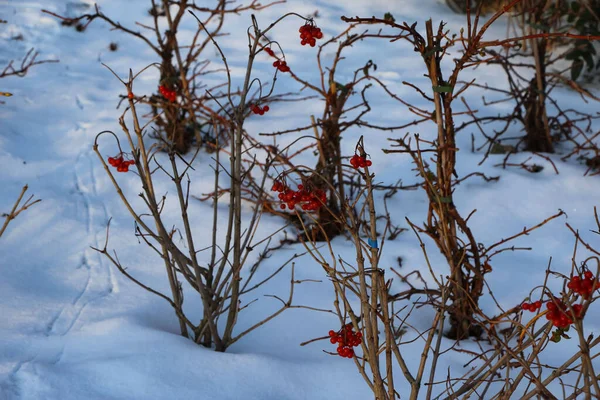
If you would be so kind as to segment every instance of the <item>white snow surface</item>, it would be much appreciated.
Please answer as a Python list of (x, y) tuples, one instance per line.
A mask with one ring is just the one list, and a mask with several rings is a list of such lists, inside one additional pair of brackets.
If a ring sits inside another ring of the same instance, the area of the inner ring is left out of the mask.
[[(115, 109), (124, 87), (100, 62), (106, 63), (123, 78), (158, 60), (144, 43), (95, 20), (83, 34), (61, 25), (59, 20), (41, 12), (43, 8), (62, 14), (82, 12), (71, 2), (58, 0), (0, 1), (0, 15), (9, 22), (0, 26), (0, 65), (21, 57), (32, 45), (41, 52), (40, 59), (60, 59), (60, 63), (35, 66), (26, 77), (0, 79), (0, 90), (14, 93), (0, 108), (0, 212), (8, 212), (24, 183), (41, 202), (18, 217), (0, 240), (0, 400), (149, 399), (194, 399), (328, 400), (373, 398), (352, 361), (324, 353), (335, 349), (326, 339), (299, 346), (340, 326), (335, 316), (304, 309), (289, 310), (220, 353), (197, 345), (179, 335), (175, 314), (166, 302), (132, 283), (89, 246), (103, 246), (108, 219), (112, 218), (109, 245), (134, 277), (167, 294), (168, 286), (161, 259), (134, 236), (134, 224), (92, 149), (95, 134), (110, 129), (122, 137), (117, 120), (123, 111)], [(533, 159), (545, 169), (538, 174), (496, 167), (503, 155), (493, 155), (479, 167), (483, 153), (471, 153), (471, 131), (479, 144), (483, 142), (475, 127), (460, 133), (457, 171), (460, 177), (475, 171), (501, 177), (497, 183), (471, 178), (457, 188), (454, 199), (462, 215), (478, 210), (468, 221), (477, 240), (488, 245), (538, 223), (561, 209), (568, 214), (511, 243), (518, 247), (532, 247), (531, 251), (507, 252), (495, 258), (487, 281), (501, 307), (508, 308), (521, 303), (535, 286), (542, 285), (550, 256), (553, 269), (569, 274), (574, 240), (564, 222), (579, 230), (595, 246), (600, 242), (589, 230), (594, 228), (593, 209), (600, 198), (599, 177), (583, 177), (586, 167), (575, 161), (561, 162), (561, 152), (550, 156), (561, 172), (557, 176), (547, 160)], [(422, 30), (426, 18), (444, 19), (455, 33), (466, 21), (436, 1), (334, 0), (312, 2), (290, 0), (255, 14), (262, 27), (290, 10), (307, 16), (319, 10), (317, 22), (328, 38), (346, 27), (340, 16), (380, 16), (390, 11), (398, 21), (417, 22)], [(374, 73), (402, 97), (418, 105), (429, 107), (414, 91), (401, 83), (404, 79), (428, 89), (420, 56), (405, 42), (388, 43), (382, 40), (356, 43), (339, 67), (340, 81), (371, 59), (379, 66)], [(401, 178), (406, 185), (417, 181), (408, 156), (381, 152), (391, 144), (387, 139), (413, 132), (429, 138), (436, 133), (434, 124), (425, 124), (402, 131), (384, 132), (356, 128), (344, 134), (342, 147), (351, 156), (357, 139), (364, 134), (377, 182), (392, 184)], [(275, 103), (268, 114), (249, 118), (246, 127), (253, 135), (307, 125), (311, 114), (319, 115), (320, 101), (300, 103)], [(333, 291), (320, 266), (306, 255), (296, 261), (296, 278), (323, 280), (296, 286), (295, 304), (332, 309)], [(298, 74), (317, 83), (316, 49), (299, 45), (297, 19), (287, 19), (270, 34), (285, 48), (288, 62)], [(232, 68), (235, 87), (242, 82), (247, 56), (246, 28), (250, 25), (249, 13), (230, 17), (219, 41)], [(384, 246), (380, 266), (398, 268), (396, 257), (403, 257), (402, 273), (419, 270), (432, 282), (416, 237), (409, 230)], [(240, 314), (236, 332), (241, 332), (279, 307), (279, 302), (263, 294), (288, 295), (289, 270), (241, 301), (259, 300)], [(422, 190), (398, 192), (388, 203), (394, 223), (406, 228), (405, 216), (418, 224), (426, 216), (426, 194)], [(374, 88), (366, 94), (374, 109), (366, 118), (381, 125), (400, 125), (415, 119), (407, 109)], [(149, 0), (98, 0), (100, 10), (127, 26), (149, 22)], [(211, 204), (191, 201), (190, 211), (198, 249), (210, 243)], [(212, 189), (211, 154), (201, 153), (191, 174), (193, 195), (205, 194)], [(461, 376), (471, 356), (451, 350), (440, 359), (436, 377)], [(434, 312), (422, 307), (410, 314), (407, 341), (431, 326)], [(303, 252), (301, 244), (282, 248), (261, 265), (260, 276), (265, 277), (295, 253)], [(556, 365), (577, 350), (577, 340), (565, 340), (544, 353), (543, 362)], [(116, 175), (126, 195), (141, 210), (137, 194), (142, 190), (134, 173)], [(577, 94), (557, 88), (560, 104), (591, 112), (599, 105), (583, 102)], [(134, 83), (135, 94), (156, 92), (157, 73), (151, 68)], [(411, 369), (417, 368), (424, 340), (418, 339), (401, 347)], [(480, 82), (504, 85), (501, 71), (483, 68), (468, 72)], [(484, 109), (480, 90), (472, 89), (465, 95), (471, 107), (493, 114), (506, 110), (506, 104)], [(432, 242), (426, 241), (435, 274), (446, 276), (448, 267)], [(256, 238), (262, 238), (284, 225), (283, 219), (264, 215)], [(586, 318), (586, 334), (600, 334), (600, 307), (592, 306)], [(336, 254), (350, 262), (354, 259), (352, 245), (341, 237), (331, 241)], [(268, 81), (273, 71), (267, 56), (260, 54), (252, 75)], [(187, 290), (185, 308), (196, 319), (202, 315), (197, 293)], [(278, 76), (276, 94), (300, 89), (284, 74)], [(173, 184), (166, 177), (157, 180), (157, 192), (175, 196)], [(480, 305), (490, 316), (499, 311), (487, 291)], [(107, 157), (117, 151), (112, 140), (100, 140), (100, 149)], [(190, 15), (183, 24), (182, 37), (189, 37), (197, 27)], [(503, 19), (486, 34), (491, 39), (506, 34)], [(396, 389), (405, 397), (409, 388), (397, 368)], [(178, 218), (174, 196), (164, 210), (166, 218)], [(474, 340), (461, 342), (458, 348), (479, 350)], [(221, 59), (211, 47), (206, 53), (217, 67)], [(549, 286), (558, 293), (563, 281), (551, 278)], [(531, 155), (523, 152), (511, 160), (519, 163)], [(395, 279), (392, 292), (408, 287)], [(117, 52), (107, 50), (112, 40), (120, 45)], [(331, 60), (333, 47), (325, 50), (325, 63)], [(299, 160), (309, 165), (315, 160), (308, 154)], [(377, 194), (378, 208), (383, 211), (382, 193)], [(279, 144), (291, 143), (292, 136), (280, 139)], [(549, 386), (560, 398), (559, 385)], [(443, 338), (444, 349), (455, 343)], [(213, 74), (212, 83), (225, 78)], [(24, 40), (10, 40), (20, 34)]]

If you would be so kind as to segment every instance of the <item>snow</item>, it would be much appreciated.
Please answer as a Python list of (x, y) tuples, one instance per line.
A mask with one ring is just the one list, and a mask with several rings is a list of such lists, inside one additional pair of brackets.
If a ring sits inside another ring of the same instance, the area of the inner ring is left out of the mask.
[[(226, 353), (218, 353), (178, 336), (178, 323), (169, 304), (133, 284), (89, 246), (103, 247), (107, 221), (112, 218), (109, 244), (132, 275), (155, 289), (168, 293), (168, 285), (160, 259), (134, 237), (133, 222), (92, 149), (95, 134), (106, 129), (119, 133), (118, 119), (123, 110), (114, 109), (124, 88), (100, 62), (109, 65), (120, 77), (139, 70), (157, 59), (144, 43), (94, 20), (84, 34), (63, 26), (40, 9), (73, 15), (82, 12), (71, 3), (58, 0), (0, 2), (0, 14), (10, 22), (0, 26), (0, 65), (22, 56), (32, 45), (41, 52), (41, 59), (60, 59), (60, 63), (35, 66), (26, 77), (1, 79), (0, 89), (15, 94), (0, 106), (0, 212), (8, 211), (25, 182), (41, 202), (14, 220), (0, 241), (0, 400), (141, 399), (365, 399), (373, 396), (351, 361), (324, 353), (333, 349), (326, 339), (299, 347), (300, 343), (325, 335), (339, 323), (333, 315), (293, 308), (234, 344)], [(477, 171), (500, 178), (499, 182), (486, 182), (476, 176), (459, 185), (454, 200), (463, 216), (477, 209), (469, 221), (476, 239), (488, 245), (532, 226), (563, 209), (567, 215), (512, 243), (519, 247), (532, 247), (531, 251), (507, 252), (495, 258), (488, 283), (504, 309), (520, 303), (542, 281), (551, 256), (553, 269), (569, 274), (574, 238), (564, 224), (569, 223), (595, 244), (593, 210), (600, 197), (598, 177), (583, 177), (586, 167), (575, 161), (561, 162), (561, 154), (549, 155), (561, 172), (556, 176), (549, 162), (537, 157), (533, 161), (545, 168), (538, 174), (496, 167), (503, 155), (492, 155), (482, 166), (477, 165), (484, 154), (470, 152), (471, 129), (459, 135), (458, 176)], [(415, 1), (289, 1), (256, 14), (261, 27), (288, 11), (310, 14), (319, 9), (317, 22), (328, 36), (346, 28), (339, 16), (371, 16), (391, 12), (397, 20), (422, 23), (428, 16), (449, 21), (448, 28), (458, 32), (464, 17), (452, 13), (441, 3)], [(401, 84), (403, 80), (427, 86), (419, 56), (406, 43), (384, 44), (380, 42), (356, 43), (340, 66), (340, 78), (348, 77), (371, 58), (379, 67), (373, 72), (402, 97), (418, 106), (428, 107), (415, 91)], [(416, 182), (408, 156), (383, 154), (381, 149), (390, 147), (389, 137), (401, 137), (404, 133), (354, 129), (345, 133), (341, 147), (350, 155), (360, 135), (364, 135), (378, 181), (391, 185), (401, 178), (406, 185)], [(248, 119), (247, 129), (255, 135), (309, 124), (310, 114), (319, 114), (320, 102), (280, 103), (263, 117)], [(306, 255), (296, 260), (296, 278), (323, 280), (298, 284), (293, 303), (331, 310), (333, 292), (320, 266)], [(417, 238), (409, 230), (384, 246), (381, 266), (407, 273), (417, 268), (432, 283)], [(296, 22), (288, 20), (270, 34), (284, 46), (289, 64), (304, 77), (317, 80), (315, 51), (298, 43)], [(241, 302), (260, 299), (241, 313), (235, 332), (241, 332), (279, 308), (279, 303), (263, 294), (287, 295), (290, 275), (287, 271)], [(246, 28), (250, 23), (249, 15), (231, 16), (220, 43), (232, 67), (234, 87), (242, 82), (246, 62)], [(417, 224), (424, 219), (427, 205), (424, 191), (401, 191), (387, 202), (394, 223), (406, 228), (405, 216)], [(402, 125), (415, 117), (376, 88), (366, 93), (374, 109), (368, 117), (376, 124)], [(125, 25), (148, 22), (148, 0), (98, 0), (102, 11)], [(198, 249), (210, 244), (207, 226), (210, 204), (191, 202), (190, 212)], [(192, 176), (193, 194), (202, 195), (212, 190), (211, 155), (201, 153)], [(438, 377), (463, 375), (470, 355), (450, 351), (440, 360)], [(304, 252), (301, 244), (282, 248), (262, 264), (259, 276), (267, 276), (293, 254)], [(575, 339), (556, 344), (556, 351), (545, 351), (543, 361), (555, 365), (578, 349)], [(157, 72), (151, 68), (136, 80), (134, 92), (151, 94), (156, 88)], [(407, 320), (417, 330), (429, 329), (434, 311), (420, 307)], [(119, 182), (135, 206), (140, 189), (134, 174), (119, 174)], [(558, 88), (560, 101), (591, 113), (598, 105), (584, 104), (576, 94)], [(264, 215), (256, 237), (262, 238), (284, 225), (284, 220)], [(435, 274), (447, 276), (447, 265), (432, 243), (426, 241)], [(401, 347), (411, 369), (417, 367), (423, 340)], [(600, 310), (593, 306), (587, 313), (586, 334), (600, 334)], [(336, 254), (353, 261), (353, 247), (342, 237), (331, 241)], [(194, 319), (201, 316), (200, 303), (195, 292), (186, 291), (186, 310)], [(498, 73), (484, 68), (471, 72), (483, 82), (501, 84)], [(258, 60), (254, 74), (268, 81), (272, 70), (268, 59)], [(298, 90), (299, 86), (280, 74), (276, 93)], [(474, 89), (465, 94), (472, 108), (483, 108), (480, 90)], [(429, 138), (435, 134), (435, 126), (425, 124), (406, 130)], [(487, 292), (480, 306), (491, 315), (499, 311)], [(117, 151), (114, 143), (100, 139), (100, 151), (108, 156)], [(408, 391), (398, 368), (395, 386), (404, 397)], [(167, 179), (157, 182), (157, 192), (175, 192)], [(166, 219), (177, 218), (177, 208), (172, 200), (165, 209)], [(192, 35), (196, 25), (191, 16), (185, 23), (182, 35)], [(490, 37), (504, 35), (503, 23), (489, 29)], [(460, 342), (460, 348), (478, 350), (476, 342)], [(531, 155), (522, 152), (511, 159), (518, 164)], [(310, 165), (315, 159), (304, 154), (297, 160)], [(558, 291), (563, 282), (555, 278), (548, 285)], [(214, 65), (220, 65), (220, 57), (209, 49)], [(117, 52), (108, 51), (110, 41), (120, 44)], [(331, 61), (332, 49), (324, 51), (324, 61)], [(383, 210), (382, 193), (376, 194), (379, 208)], [(504, 104), (484, 112), (502, 112)], [(549, 388), (558, 395), (561, 388), (554, 383)], [(418, 334), (409, 328), (407, 342)], [(396, 279), (393, 289), (407, 288)], [(455, 345), (443, 338), (443, 349)], [(294, 140), (290, 137), (277, 141), (283, 145)], [(398, 268), (397, 257), (403, 258), (403, 268)], [(9, 39), (22, 33), (23, 41)], [(209, 77), (216, 83), (222, 76)]]

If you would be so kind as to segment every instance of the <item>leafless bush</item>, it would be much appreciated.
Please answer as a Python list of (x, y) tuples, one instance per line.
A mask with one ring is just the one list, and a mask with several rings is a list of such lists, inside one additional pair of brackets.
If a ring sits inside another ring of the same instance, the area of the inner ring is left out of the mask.
[[(564, 108), (553, 93), (555, 87), (568, 86), (580, 94), (583, 102), (600, 100), (591, 92), (575, 82), (583, 68), (583, 61), (577, 60), (565, 68), (565, 61), (580, 56), (585, 52), (566, 47), (568, 43), (589, 42), (590, 54), (583, 54), (589, 67), (594, 66), (591, 51), (595, 52), (591, 41), (598, 40), (600, 36), (573, 34), (573, 22), (565, 13), (565, 8), (570, 12), (569, 2), (521, 0), (517, 5), (519, 9), (509, 17), (510, 32), (513, 38), (491, 42), (484, 48), (475, 62), (499, 66), (506, 75), (508, 89), (487, 85), (473, 84), (500, 98), (492, 100), (483, 99), (484, 107), (503, 103), (513, 103), (514, 107), (511, 112), (500, 115), (481, 116), (472, 113), (473, 119), (460, 125), (456, 132), (475, 124), (485, 138), (484, 142), (477, 150), (486, 149), (484, 160), (491, 154), (506, 154), (503, 166), (510, 166), (509, 157), (520, 149), (537, 153), (553, 153), (558, 142), (571, 142), (575, 149), (562, 159), (566, 159), (575, 154), (579, 154), (591, 160), (599, 154), (596, 138), (598, 134), (591, 131), (591, 121), (600, 117), (597, 113), (586, 113), (574, 107)], [(508, 135), (515, 123), (523, 127), (524, 135), (520, 136)], [(487, 126), (494, 126), (493, 134), (488, 133)], [(526, 168), (532, 172), (538, 172), (535, 168)], [(590, 170), (596, 166), (590, 161)], [(576, 19), (576, 14), (568, 15)], [(585, 5), (580, 12), (586, 9)]]
[[(192, 216), (188, 213), (190, 193), (190, 181), (188, 176), (199, 150), (188, 160), (179, 155), (176, 144), (171, 138), (158, 134), (160, 143), (147, 147), (144, 140), (147, 135), (147, 128), (153, 119), (142, 125), (136, 109), (139, 101), (132, 95), (135, 78), (131, 72), (127, 81), (120, 80), (127, 90), (128, 106), (119, 121), (130, 151), (123, 151), (118, 136), (111, 132), (102, 132), (97, 136), (94, 148), (123, 202), (136, 222), (136, 235), (155, 251), (164, 262), (171, 291), (170, 296), (163, 294), (139, 281), (126, 270), (117, 257), (108, 252), (108, 230), (105, 246), (96, 250), (102, 253), (124, 274), (139, 286), (167, 300), (174, 309), (179, 319), (181, 334), (205, 346), (213, 346), (218, 351), (224, 351), (239, 339), (289, 308), (301, 306), (292, 305), (294, 285), (300, 283), (293, 277), (293, 257), (268, 277), (257, 283), (252, 283), (259, 263), (249, 268), (249, 256), (255, 247), (266, 244), (267, 248), (259, 257), (260, 262), (277, 246), (268, 247), (275, 233), (257, 241), (255, 237), (265, 198), (264, 194), (254, 203), (251, 217), (245, 224), (242, 219), (243, 189), (257, 159), (250, 156), (250, 165), (245, 167), (244, 154), (248, 154), (245, 142), (244, 122), (250, 111), (262, 97), (251, 104), (246, 103), (254, 81), (262, 88), (260, 80), (252, 79), (252, 68), (255, 57), (262, 50), (259, 42), (278, 23), (289, 17), (299, 15), (291, 13), (281, 17), (264, 30), (259, 29), (256, 19), (252, 18), (249, 55), (245, 79), (238, 98), (232, 95), (228, 61), (213, 36), (209, 34), (212, 42), (221, 54), (227, 73), (227, 95), (225, 99), (230, 107), (223, 110), (229, 119), (225, 125), (229, 130), (228, 134), (232, 139), (226, 152), (231, 160), (227, 169), (222, 163), (220, 150), (215, 153), (215, 189), (213, 193), (212, 244), (208, 248), (198, 249), (194, 238)], [(234, 335), (234, 329), (241, 306), (241, 298), (270, 280), (291, 263), (290, 298), (281, 301), (282, 306), (273, 314), (244, 331)], [(144, 191), (140, 195), (146, 207), (144, 211), (136, 210), (126, 197), (108, 164), (117, 168), (117, 172), (128, 172), (130, 166), (134, 167)], [(170, 179), (174, 185), (181, 217), (173, 229), (169, 229), (162, 213), (166, 198), (155, 192), (154, 186), (157, 179)], [(203, 309), (203, 317), (199, 324), (192, 323), (183, 309), (183, 280), (199, 294)], [(221, 227), (218, 223), (220, 198), (223, 193), (218, 190), (220, 177), (224, 172), (229, 178), (229, 202), (224, 233), (224, 246), (220, 242)], [(99, 151), (98, 138), (111, 134), (120, 148), (118, 155), (107, 159)], [(259, 193), (264, 193), (267, 176), (273, 159), (269, 157), (263, 163), (264, 174), (257, 180)], [(167, 150), (169, 165), (162, 165), (156, 156), (159, 149)], [(175, 239), (176, 232), (181, 232), (185, 240), (185, 248), (180, 247)], [(209, 252), (208, 262), (200, 263), (198, 253)], [(125, 123), (125, 114), (130, 114), (133, 120), (133, 131)], [(218, 328), (219, 318), (226, 318), (223, 331)], [(203, 23), (198, 21), (204, 30)]]
[(22, 190), (19, 196), (10, 212), (1, 214), (3, 215), (1, 216), (6, 218), (0, 230), (0, 237), (4, 234), (10, 222), (16, 218), (20, 213), (26, 210), (33, 205), (42, 201), (39, 199), (33, 200), (34, 195), (31, 195), (22, 205), (21, 203), (25, 194), (29, 187), (26, 184), (22, 189)]
[[(153, 20), (152, 26), (136, 23), (145, 31), (139, 31), (132, 27), (127, 27), (105, 14), (96, 5), (94, 12), (71, 18), (62, 16), (46, 10), (43, 11), (62, 20), (65, 25), (81, 26), (82, 31), (93, 21), (97, 19), (107, 22), (112, 28), (130, 35), (146, 44), (156, 55), (159, 61), (160, 79), (157, 86), (160, 93), (149, 97), (132, 95), (141, 103), (148, 104), (152, 109), (155, 124), (170, 141), (174, 143), (175, 149), (179, 154), (185, 154), (195, 145), (199, 146), (205, 144), (210, 151), (214, 150), (216, 143), (225, 144), (228, 138), (222, 135), (230, 129), (224, 125), (229, 121), (226, 113), (234, 111), (228, 107), (223, 110), (214, 102), (240, 93), (230, 91), (224, 94), (216, 92), (217, 87), (206, 88), (201, 80), (205, 75), (223, 71), (209, 69), (209, 61), (204, 58), (205, 48), (210, 47), (211, 37), (221, 36), (226, 16), (230, 14), (238, 14), (245, 11), (258, 11), (279, 3), (284, 2), (279, 0), (262, 4), (255, 0), (246, 5), (231, 6), (232, 2), (225, 0), (216, 0), (212, 6), (201, 6), (190, 0), (150, 0), (151, 7), (149, 12)], [(199, 26), (190, 43), (182, 43), (178, 35), (183, 17), (189, 17), (188, 11), (204, 16), (202, 26), (215, 22), (214, 27), (204, 37), (204, 29)], [(158, 29), (166, 21), (168, 29)]]
[[(536, 289), (536, 301), (523, 307), (516, 305), (499, 316), (489, 317), (479, 308), (478, 301), (486, 286), (486, 275), (492, 272), (491, 259), (502, 252), (529, 249), (506, 246), (507, 242), (527, 234), (564, 214), (561, 210), (541, 223), (487, 246), (479, 243), (467, 224), (471, 214), (464, 219), (453, 202), (454, 185), (461, 180), (456, 174), (456, 147), (452, 102), (473, 83), (467, 83), (456, 90), (459, 74), (469, 67), (486, 64), (476, 58), (483, 50), (522, 38), (485, 42), (483, 36), (488, 27), (519, 0), (515, 0), (494, 15), (478, 29), (479, 13), (472, 19), (467, 11), (468, 34), (450, 37), (442, 22), (435, 34), (431, 21), (426, 21), (426, 36), (421, 36), (415, 25), (397, 24), (389, 14), (384, 18), (341, 18), (350, 23), (387, 25), (401, 31), (396, 39), (408, 40), (423, 57), (433, 93), (414, 88), (435, 106), (431, 117), (439, 129), (435, 140), (425, 140), (416, 135), (413, 140), (407, 136), (392, 140), (397, 148), (386, 152), (408, 154), (413, 160), (429, 201), (429, 210), (423, 227), (406, 220), (421, 243), (424, 257), (437, 287), (410, 290), (395, 294), (389, 293), (391, 281), (385, 279), (385, 271), (378, 266), (383, 244), (378, 242), (376, 212), (373, 200), (373, 178), (368, 165), (353, 166), (358, 169), (365, 184), (353, 204), (335, 193), (346, 211), (360, 204), (358, 218), (348, 211), (337, 221), (345, 226), (356, 251), (356, 261), (340, 259), (328, 241), (328, 254), (319, 249), (315, 241), (305, 242), (307, 250), (324, 269), (335, 290), (335, 307), (342, 325), (339, 331), (329, 331), (331, 343), (338, 343), (338, 355), (353, 359), (377, 400), (399, 397), (394, 382), (393, 369), (399, 367), (410, 388), (410, 398), (466, 398), (470, 396), (495, 399), (511, 398), (518, 393), (524, 393), (526, 398), (538, 396), (555, 399), (546, 386), (564, 375), (572, 374), (569, 385), (560, 381), (567, 399), (583, 394), (588, 398), (600, 395), (596, 376), (591, 360), (597, 355), (590, 352), (599, 342), (584, 335), (583, 320), (586, 308), (597, 298), (599, 264), (594, 268), (587, 265), (592, 261), (598, 263), (598, 257), (587, 258), (579, 268), (574, 261), (570, 275), (559, 275), (568, 289), (559, 294), (552, 293), (545, 283)], [(396, 305), (417, 294), (425, 295), (428, 299), (420, 303), (432, 305), (437, 312), (430, 330), (416, 333), (423, 342), (423, 350), (417, 368), (412, 371), (402, 354), (402, 332), (408, 328)], [(474, 360), (483, 364), (461, 376), (435, 380), (442, 336), (460, 340), (472, 335), (487, 340), (491, 347), (475, 355)], [(548, 372), (540, 357), (550, 342), (566, 338), (569, 326), (575, 329), (582, 350)], [(446, 259), (450, 272), (446, 281), (435, 276), (421, 235), (429, 236)], [(460, 42), (465, 49), (448, 78), (443, 78), (441, 64), (450, 47)], [(538, 311), (543, 303), (549, 308), (527, 323), (521, 323), (520, 308)], [(430, 362), (427, 395), (422, 395), (426, 366)], [(366, 160), (364, 144), (359, 141), (356, 157)], [(583, 243), (589, 251), (597, 252), (576, 234), (576, 243)], [(550, 321), (539, 328), (535, 325), (543, 315)], [(450, 331), (442, 331), (447, 313), (450, 320)], [(587, 280), (586, 289), (573, 282), (578, 280)], [(495, 326), (501, 323), (508, 327), (497, 333)], [(351, 347), (360, 347), (363, 355), (357, 355)], [(548, 277), (558, 275), (549, 269)]]
[[(55, 63), (59, 60), (37, 60), (39, 53), (35, 52), (32, 47), (26, 54), (23, 58), (19, 66), (14, 66), (14, 60), (11, 60), (0, 72), (0, 79), (12, 76), (23, 77), (27, 74), (30, 68), (37, 65), (48, 63)], [(0, 91), (0, 96), (8, 97), (12, 96), (12, 93)], [(0, 24), (6, 23), (8, 21), (0, 20)], [(4, 104), (4, 102), (0, 101), (0, 104)]]
[[(441, 350), (443, 337), (457, 330), (451, 319), (451, 332), (444, 331), (445, 320), (456, 312), (454, 293), (457, 286), (452, 275), (446, 279), (435, 276), (421, 235), (430, 233), (408, 221), (421, 244), (425, 260), (436, 286), (417, 288), (412, 285), (400, 293), (391, 293), (392, 279), (387, 278), (379, 263), (385, 243), (385, 235), (377, 236), (372, 184), (374, 176), (366, 165), (358, 170), (365, 185), (356, 202), (342, 202), (347, 210), (359, 205), (360, 213), (356, 218), (349, 212), (345, 227), (356, 252), (354, 261), (341, 258), (330, 242), (324, 248), (315, 241), (304, 242), (306, 249), (322, 267), (333, 286), (335, 295), (334, 308), (340, 320), (340, 330), (332, 329), (327, 336), (310, 340), (303, 345), (326, 339), (338, 347), (337, 355), (353, 359), (360, 373), (378, 400), (399, 398), (398, 388), (410, 386), (410, 399), (459, 399), (471, 397), (497, 399), (513, 398), (521, 394), (527, 398), (539, 397), (557, 399), (546, 386), (559, 380), (567, 399), (585, 394), (587, 399), (600, 393), (592, 360), (599, 354), (596, 349), (600, 339), (585, 335), (584, 320), (586, 311), (599, 297), (600, 252), (591, 246), (568, 224), (576, 239), (571, 270), (567, 275), (548, 269), (545, 281), (533, 288), (528, 300), (509, 309), (496, 316), (488, 316), (471, 297), (465, 296), (473, 313), (470, 328), (478, 327), (480, 352), (473, 353), (473, 360), (468, 363), (471, 367), (463, 376), (439, 376), (436, 365), (446, 352)], [(485, 275), (492, 272), (491, 259), (501, 252), (519, 250), (513, 246), (505, 246), (507, 242), (540, 227), (546, 222), (559, 216), (561, 212), (546, 221), (486, 247), (479, 245), (481, 259), (485, 261), (482, 285), (486, 285)], [(553, 342), (568, 339), (574, 329), (581, 351), (565, 356), (563, 365), (549, 365), (544, 361), (542, 351), (552, 352)], [(430, 330), (420, 331), (406, 322), (415, 308), (429, 305), (436, 311)], [(414, 345), (414, 341), (424, 344), (419, 361), (407, 360), (402, 346)], [(554, 294), (547, 285), (551, 279), (564, 280), (564, 291)], [(593, 254), (578, 265), (577, 250), (582, 245)], [(394, 380), (394, 371), (399, 367), (405, 380), (401, 384)], [(360, 158), (366, 155), (363, 144), (359, 142), (357, 154)], [(522, 311), (536, 312), (535, 316), (527, 321)], [(403, 339), (408, 331), (416, 335), (416, 339)], [(406, 283), (407, 276), (402, 276), (392, 269), (399, 279)], [(600, 235), (600, 220), (595, 212), (598, 229)], [(544, 316), (549, 322), (540, 323)], [(540, 310), (543, 303), (548, 310)], [(450, 347), (454, 351), (464, 351)]]

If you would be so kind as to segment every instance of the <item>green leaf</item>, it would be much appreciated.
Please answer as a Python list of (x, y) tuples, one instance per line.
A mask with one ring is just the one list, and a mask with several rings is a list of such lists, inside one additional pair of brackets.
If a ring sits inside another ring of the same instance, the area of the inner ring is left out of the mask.
[(334, 81), (335, 86), (337, 91), (340, 91), (343, 95), (347, 94), (350, 89), (349, 88), (347, 85), (344, 85)]
[(552, 334), (551, 338), (549, 339), (553, 342), (557, 343), (561, 341), (563, 331), (559, 328), (557, 328)]
[(376, 67), (373, 63), (372, 60), (369, 60), (363, 68), (363, 72), (366, 77), (369, 77), (369, 68), (373, 66), (376, 71)]
[(537, 29), (543, 32), (547, 32), (551, 29), (550, 28), (548, 25), (531, 23), (529, 24), (532, 28)]
[(441, 47), (437, 46), (434, 47), (428, 50), (424, 53), (423, 52), (423, 57), (426, 58), (432, 55), (436, 52), (438, 51), (442, 51), (443, 50)]
[(543, 166), (537, 165), (538, 164), (533, 164), (530, 168), (530, 172), (535, 173), (541, 172), (543, 170)]
[(499, 143), (493, 143), (490, 150), (490, 154), (505, 154), (509, 151), (510, 151), (507, 147)]
[(391, 13), (387, 12), (386, 12), (383, 19), (386, 21), (388, 21), (394, 23), (395, 21), (395, 19)]
[(588, 48), (588, 49), (590, 53), (595, 55), (597, 53), (595, 48), (590, 42)]
[(583, 63), (580, 59), (576, 59), (571, 65), (571, 80), (576, 81), (580, 75), (583, 69), (584, 64)]
[(587, 71), (589, 72), (593, 69), (594, 65), (594, 60), (592, 54), (588, 52), (587, 52), (583, 54), (583, 59), (584, 59), (587, 66)]
[(580, 49), (576, 48), (571, 50), (565, 55), (565, 59), (568, 60), (575, 60), (581, 57), (582, 53), (582, 52)]
[(453, 86), (443, 86), (439, 85), (441, 86), (432, 86), (432, 90), (435, 92), (440, 93), (451, 93), (453, 90)]

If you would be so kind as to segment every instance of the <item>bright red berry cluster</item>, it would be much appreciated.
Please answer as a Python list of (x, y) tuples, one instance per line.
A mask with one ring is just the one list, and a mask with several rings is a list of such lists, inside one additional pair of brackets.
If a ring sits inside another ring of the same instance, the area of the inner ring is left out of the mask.
[(275, 53), (274, 52), (271, 48), (265, 47), (264, 50), (269, 56), (274, 57), (275, 57)]
[(277, 68), (280, 72), (289, 72), (290, 70), (289, 65), (288, 67), (286, 61), (284, 61), (276, 60), (273, 64), (273, 66)]
[(594, 277), (591, 271), (588, 270), (584, 272), (583, 277), (579, 276), (573, 276), (567, 286), (570, 289), (574, 292), (580, 295), (585, 299), (587, 299), (591, 296), (594, 286), (596, 286), (596, 290), (600, 289), (600, 282), (596, 279)]
[(542, 302), (540, 301), (536, 301), (533, 303), (523, 303), (522, 305), (522, 309), (528, 311), (534, 312), (540, 309), (542, 305)]
[(159, 91), (162, 95), (164, 97), (171, 102), (175, 102), (177, 96), (175, 91), (170, 89), (169, 89), (163, 85), (159, 85)]
[(112, 166), (116, 168), (118, 172), (128, 172), (129, 168), (129, 166), (134, 164), (136, 163), (132, 160), (124, 160), (123, 155), (123, 153), (122, 153), (116, 157), (109, 157), (108, 159), (108, 163)]
[(321, 29), (309, 23), (304, 25), (299, 28), (301, 43), (304, 47), (304, 45), (308, 44), (313, 48), (316, 44), (316, 39), (321, 39), (323, 36)]
[[(567, 307), (562, 300), (555, 299), (555, 301), (549, 301), (545, 304), (548, 310), (546, 317), (555, 326), (563, 330), (573, 323), (570, 313)], [(576, 304), (572, 306), (576, 318), (581, 319), (583, 306), (580, 304)]]
[(355, 154), (350, 160), (350, 164), (356, 169), (361, 168), (368, 167), (372, 165), (372, 161), (368, 160), (364, 157)]
[(254, 114), (264, 115), (264, 113), (269, 111), (269, 106), (267, 105), (261, 107), (255, 104), (251, 105), (251, 110), (252, 110)]
[(277, 180), (272, 187), (273, 191), (279, 192), (278, 198), (283, 202), (280, 206), (281, 209), (286, 209), (286, 204), (288, 209), (293, 210), (296, 205), (301, 205), (301, 209), (307, 211), (315, 211), (325, 204), (326, 200), (326, 193), (322, 190), (318, 189), (311, 191), (305, 188), (304, 185), (298, 185), (298, 190), (292, 190), (283, 183)]
[(351, 347), (358, 347), (362, 342), (362, 332), (353, 332), (353, 328), (352, 324), (346, 324), (343, 328), (336, 332), (332, 330), (329, 331), (330, 341), (333, 344), (337, 343), (338, 345), (337, 352), (341, 357), (350, 358), (354, 357), (354, 351)]

